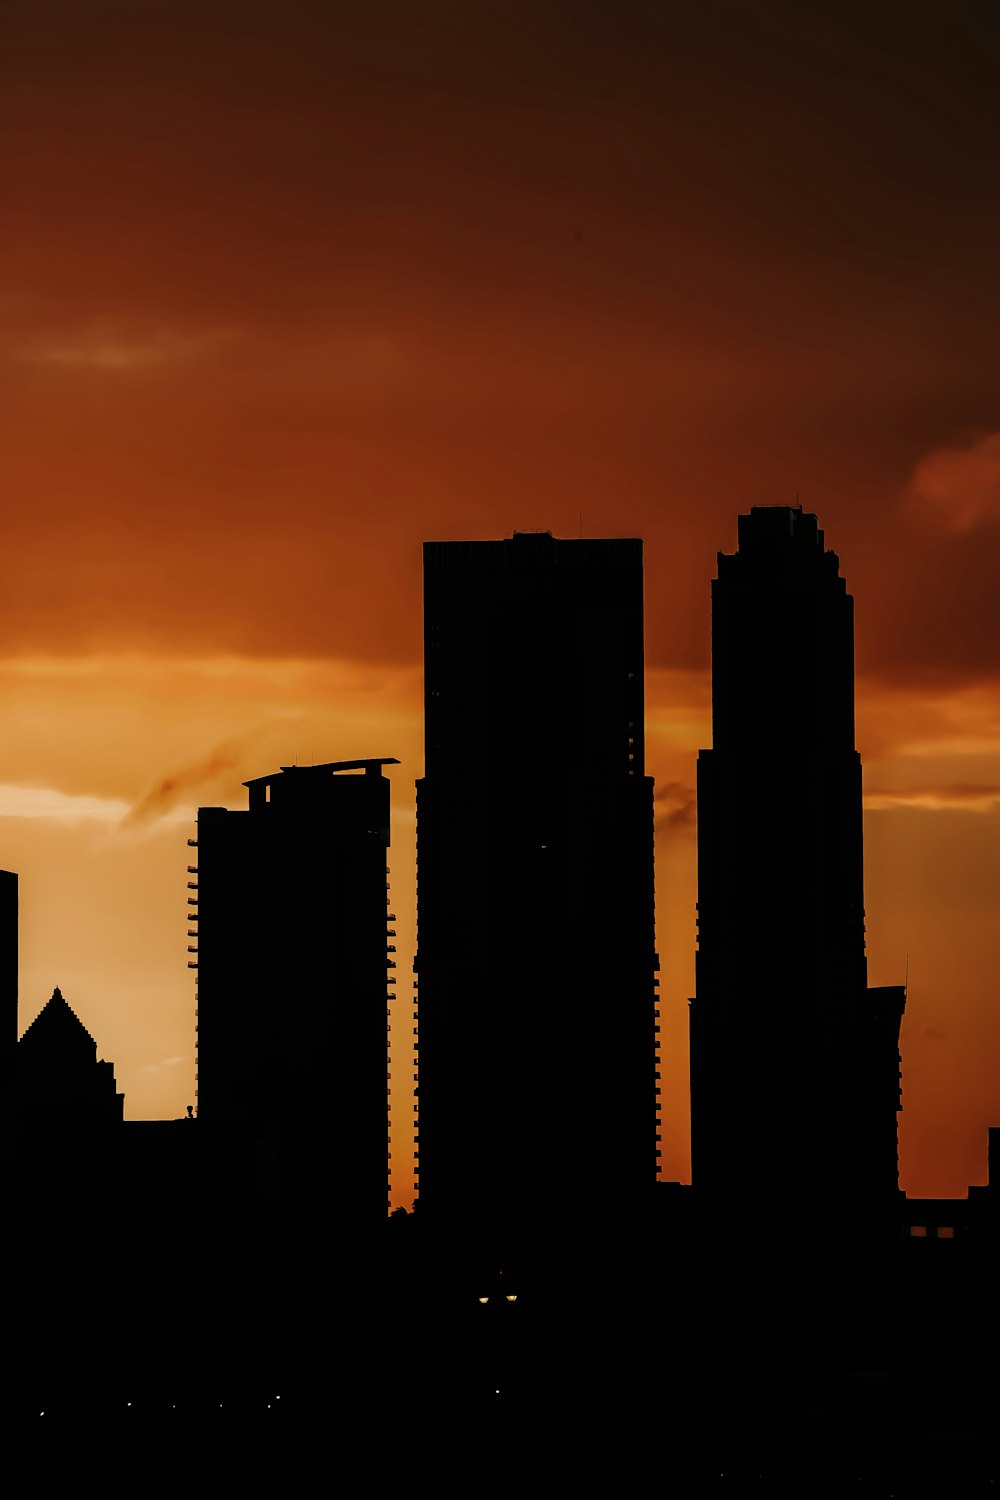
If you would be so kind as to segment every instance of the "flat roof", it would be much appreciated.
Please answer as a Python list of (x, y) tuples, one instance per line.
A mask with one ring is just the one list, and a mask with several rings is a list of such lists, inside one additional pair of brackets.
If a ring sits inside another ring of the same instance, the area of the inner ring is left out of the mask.
[(280, 767), (278, 771), (246, 781), (242, 784), (247, 787), (269, 783), (286, 773), (317, 773), (362, 770), (393, 764), (401, 764), (397, 758), (389, 757), (379, 757), (359, 760), (334, 762), (303, 766), (296, 765)]

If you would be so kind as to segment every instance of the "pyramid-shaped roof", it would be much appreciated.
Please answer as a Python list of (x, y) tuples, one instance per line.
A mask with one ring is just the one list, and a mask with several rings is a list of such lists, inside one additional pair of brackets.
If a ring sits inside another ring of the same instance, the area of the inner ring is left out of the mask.
[(91, 1060), (96, 1058), (96, 1041), (66, 1001), (60, 989), (56, 986), (52, 995), (21, 1037), (18, 1046), (34, 1056), (68, 1059), (84, 1057)]

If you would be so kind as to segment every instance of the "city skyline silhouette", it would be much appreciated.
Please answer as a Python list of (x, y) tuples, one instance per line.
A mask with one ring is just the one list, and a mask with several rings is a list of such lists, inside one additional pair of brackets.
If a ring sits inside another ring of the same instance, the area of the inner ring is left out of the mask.
[[(430, 974), (432, 1175), (449, 1138), (457, 1141), (479, 1103), (467, 1084), (439, 1123), (436, 1111), (462, 1070), (462, 1045), (473, 1059), (497, 1044), (489, 1039), (518, 985), (538, 988), (512, 1033), (515, 1049), (485, 1094), (484, 1117), (501, 1118), (518, 1051), (548, 1005), (559, 1018), (532, 1094), (557, 1070), (566, 1022), (552, 996), (560, 987), (566, 933), (552, 941), (559, 890), (595, 888), (614, 864), (638, 874), (622, 910), (649, 911), (645, 937), (615, 938), (584, 1035), (598, 1035), (623, 962), (646, 944), (648, 970), (636, 993), (649, 1021), (637, 1054), (646, 1056), (608, 1112), (609, 1122), (647, 1089), (651, 1113), (610, 1174), (612, 1180), (662, 1136), (659, 960), (652, 946), (654, 867), (641, 828), (652, 816), (653, 780), (643, 777), (644, 694), (641, 542), (603, 540), (564, 542), (540, 531), (493, 543), (425, 543), (426, 734), (431, 770), (416, 784), (425, 806), (425, 988)], [(723, 1167), (742, 1120), (751, 1119), (761, 1087), (772, 1100), (796, 1067), (791, 1030), (803, 993), (814, 995), (816, 1015), (849, 1013), (865, 971), (864, 877), (860, 825), (860, 758), (854, 747), (854, 606), (814, 516), (796, 507), (770, 506), (739, 517), (740, 550), (720, 557), (713, 592), (715, 745), (700, 753), (702, 831), (700, 945), (707, 985), (691, 1003), (699, 1041), (696, 1103), (704, 1118), (695, 1181), (708, 1196), (734, 1194)], [(278, 997), (284, 989), (318, 992), (337, 971), (336, 911), (355, 896), (356, 871), (329, 887), (314, 819), (328, 816), (333, 845), (352, 834), (390, 847), (388, 781), (381, 776), (378, 812), (354, 796), (390, 758), (292, 767), (250, 780), (250, 816), (211, 807), (199, 810), (199, 865), (188, 865), (189, 971), (203, 967), (202, 880), (208, 880), (209, 1114), (236, 1127), (311, 1109), (322, 1115), (322, 1073), (302, 1087), (293, 1046), (284, 1058)], [(774, 1190), (815, 1170), (822, 1187), (862, 1177), (871, 1131), (893, 1141), (865, 1104), (857, 1128), (836, 1121), (846, 1069), (872, 1046), (861, 1031), (834, 1060), (820, 1126), (830, 1129), (830, 1157), (804, 1137), (793, 1165), (778, 1165), (793, 1115), (778, 1110), (779, 1131), (750, 1147), (742, 1173), (748, 1183), (776, 1163)], [(18, 1037), (31, 1099), (45, 1099), (45, 1058), (60, 1072), (97, 1045), (57, 989)], [(443, 1180), (452, 1218), (484, 1162), (511, 1151), (527, 1165), (532, 1140), (572, 1113), (570, 1100), (534, 1120), (516, 1151), (504, 1132), (491, 1146), (470, 1137)], [(584, 756), (580, 826), (568, 836), (540, 772), (557, 764), (561, 739), (577, 718), (592, 742)], [(891, 1011), (886, 1062), (863, 1064), (891, 1117), (901, 1106), (897, 1026), (905, 1008), (905, 985), (867, 990), (873, 1039)], [(500, 959), (509, 948), (510, 973), (482, 1012), (488, 1028), (477, 1043), (459, 1035), (460, 1000), (481, 949)], [(603, 794), (593, 791), (612, 769), (644, 792), (635, 835), (609, 843), (590, 824)], [(511, 842), (469, 857), (485, 818), (484, 786), (509, 782)], [(496, 915), (526, 878), (521, 847), (547, 850), (554, 861), (565, 843), (559, 875), (505, 917)], [(8, 1011), (18, 986), (17, 873), (3, 871)], [(123, 1096), (114, 1092), (113, 1066), (96, 1055), (98, 1112), (121, 1121)], [(396, 938), (388, 874), (379, 857), (376, 884), (388, 912), (375, 923)], [(774, 1077), (764, 1085), (744, 1063), (756, 1047), (774, 1056)], [(898, 1144), (872, 1178), (898, 1193)], [(401, 1122), (390, 1101), (387, 1144), (409, 1125), (416, 1159), (420, 1120)], [(558, 1155), (539, 1169), (535, 1214), (558, 1167)], [(32, 1116), (68, 1119), (54, 1089)], [(456, 993), (440, 1005), (438, 968), (455, 975)], [(747, 998), (706, 1023), (726, 989)], [(783, 1031), (784, 1041), (761, 1028), (775, 1000)], [(419, 1069), (419, 1041), (388, 1061)], [(398, 969), (393, 942), (371, 973)], [(274, 956), (246, 933), (272, 928)], [(413, 998), (402, 1002), (419, 1022), (419, 952)], [(335, 1026), (317, 1051), (328, 1056), (342, 1039)], [(469, 909), (459, 918), (456, 881), (467, 888)], [(591, 942), (612, 887), (589, 919)], [(387, 974), (386, 1002), (398, 1002), (395, 973)], [(558, 1214), (583, 1197), (582, 1179)], [(475, 941), (484, 903), (491, 915)], [(588, 1157), (602, 1155), (599, 1129)], [(559, 1149), (572, 1153), (572, 1131)]]
[[(511, 0), (508, 23), (433, 0), (424, 16), (262, 5), (239, 18), (243, 67), (231, 68), (231, 8), (108, 5), (92, 17), (58, 0), (44, 14), (17, 5), (3, 15), (14, 130), (6, 156), (11, 300), (5, 304), (3, 609), (0, 613), (0, 811), (8, 865), (22, 875), (22, 1029), (58, 983), (115, 1057), (128, 1115), (182, 1115), (195, 1096), (188, 974), (176, 965), (174, 828), (271, 768), (393, 748), (411, 782), (420, 772), (420, 543), (427, 537), (493, 538), (546, 527), (559, 536), (643, 536), (647, 579), (647, 761), (659, 787), (657, 864), (670, 918), (657, 934), (668, 1058), (685, 1058), (695, 882), (693, 755), (708, 741), (709, 576), (738, 509), (776, 501), (817, 511), (846, 561), (858, 603), (858, 744), (865, 758), (871, 983), (910, 979), (903, 1035), (914, 1098), (900, 1121), (901, 1174), (911, 1192), (949, 1194), (985, 1178), (984, 1131), (998, 1109), (990, 915), (1000, 896), (996, 625), (995, 380), (990, 314), (1000, 225), (982, 192), (997, 146), (995, 19), (981, 6), (941, 19), (918, 4), (906, 21), (780, 5), (751, 15), (735, 0), (672, 16), (629, 3), (580, 15)], [(413, 804), (395, 793), (394, 889), (412, 905)], [(663, 1140), (665, 1177), (686, 1178), (690, 1145), (682, 1124)], [(394, 1202), (411, 1201), (410, 1169), (395, 1161)], [(665, 1099), (685, 1088), (686, 1063), (663, 1079)]]
[[(417, 1099), (407, 1088), (408, 1080), (416, 1081), (416, 1074), (409, 1072), (416, 1062), (407, 1049), (408, 1038), (415, 1033), (409, 1022), (417, 1017), (409, 1014), (415, 1003), (406, 992), (400, 990), (389, 996), (395, 1020), (389, 1031), (396, 1036), (390, 1063), (396, 1074), (393, 1149), (390, 1154), (390, 1208), (411, 1206), (416, 1199), (418, 1174), (412, 1175), (406, 1164), (411, 1159), (415, 1168), (418, 1158), (415, 1139), (410, 1136), (411, 1117), (417, 1110)], [(668, 1025), (661, 1024), (670, 1017), (670, 1006), (660, 994), (657, 1021), (661, 1028), (657, 1035), (662, 1049), (656, 1065), (662, 1069), (668, 1083), (659, 1080), (661, 1092), (657, 1100), (659, 1122), (660, 1152), (666, 1155), (673, 1170), (660, 1171), (661, 1180), (691, 1181), (690, 1163), (683, 1145), (687, 1124), (687, 1107), (689, 1080), (686, 1036), (677, 1025), (676, 999), (674, 1005), (674, 1028), (672, 1037)], [(926, 1191), (920, 1186), (921, 1163), (903, 1160), (903, 1184), (905, 1189), (907, 1165), (919, 1184), (914, 1196), (923, 1198), (938, 1197), (951, 1200), (962, 1194), (970, 1183), (979, 1184), (986, 1182), (986, 1162), (985, 1141), (990, 1122), (988, 1116), (984, 1121), (979, 1144), (974, 1154), (980, 1158), (981, 1166), (969, 1173), (969, 1184), (952, 1180), (944, 1187)], [(683, 841), (687, 827), (693, 822), (686, 807), (664, 814), (659, 811), (664, 795), (673, 796), (677, 790), (673, 783), (665, 788), (658, 786), (656, 791), (658, 814), (658, 850), (661, 860), (665, 844), (669, 856), (671, 843)], [(410, 964), (416, 957), (414, 910), (407, 911), (407, 883), (405, 875), (402, 884), (403, 900), (395, 903), (403, 908), (403, 916), (397, 919), (402, 930), (403, 942), (394, 944), (397, 971), (401, 963), (407, 983)], [(191, 785), (202, 784), (206, 775), (223, 785), (230, 775), (232, 757), (207, 757), (206, 765), (190, 776)], [(158, 791), (144, 799), (147, 804), (156, 802), (158, 797), (167, 805), (171, 819), (179, 816), (170, 799), (177, 795), (175, 788), (165, 782)], [(19, 1006), (19, 1034), (23, 1033), (34, 1018), (29, 998), (22, 993)], [(192, 1041), (190, 1018), (196, 997), (191, 994), (179, 1034), (182, 1045)], [(188, 1107), (175, 1106), (177, 1113), (169, 1115), (144, 1114), (129, 1110), (129, 1096), (125, 1090), (126, 1116), (134, 1119), (151, 1118), (180, 1118)], [(675, 950), (664, 955), (663, 967), (675, 976), (685, 959)], [(112, 1057), (117, 1054), (106, 1025), (100, 1028), (101, 1047)], [(677, 914), (671, 910), (664, 914), (662, 898), (657, 907), (657, 930), (662, 932), (664, 924)], [(196, 944), (187, 944), (186, 967), (194, 970), (198, 965), (190, 956), (196, 952)], [(188, 1094), (191, 1100), (197, 1099), (197, 1083), (193, 1079)], [(121, 819), (126, 827), (136, 814), (134, 807)], [(397, 799), (404, 778), (396, 777), (394, 786)], [(909, 1112), (921, 1107), (921, 1100), (912, 1101)], [(875, 923), (874, 940), (878, 946), (878, 931)], [(472, 543), (473, 548), (490, 545), (486, 543)], [(175, 779), (183, 788), (184, 780), (182, 776)], [(803, 509), (799, 506), (787, 508), (790, 512)], [(189, 904), (196, 903), (198, 897), (190, 897)], [(909, 969), (909, 954), (905, 958), (905, 967)], [(513, 533), (527, 538), (532, 533)], [(904, 1128), (907, 1115), (900, 1118)], [(673, 828), (676, 832), (673, 839), (669, 836)], [(197, 882), (188, 881), (189, 886), (196, 886)], [(457, 547), (464, 544), (443, 544)], [(192, 1062), (195, 1049), (191, 1046)], [(782, 507), (770, 507), (777, 512)], [(550, 533), (535, 533), (540, 537)], [(88, 1024), (93, 1022), (88, 1012)], [(400, 1158), (404, 1164), (400, 1173)], [(189, 931), (189, 938), (197, 935)]]
[[(19, 1495), (295, 1495), (346, 1482), (507, 1494), (528, 1484), (583, 1493), (977, 1495), (1000, 1487), (994, 1353), (1000, 1338), (1000, 1012), (996, 991), (1000, 853), (1000, 410), (996, 378), (1000, 12), (986, 3), (699, 4), (305, 0), (14, 0), (0, 9), (4, 295), (0, 296), (0, 1007), (4, 1022), (8, 1320), (4, 1341), (5, 1487)], [(337, 997), (355, 983), (380, 1000), (341, 1025)], [(611, 989), (630, 1033), (602, 1028)]]
[[(699, 974), (692, 1004), (694, 1183), (656, 1181), (660, 1056), (653, 942), (652, 778), (644, 775), (641, 542), (521, 533), (499, 542), (426, 545), (427, 769), (418, 787), (420, 939), (413, 1004), (415, 1136), (430, 1189), (409, 1214), (385, 1202), (395, 1072), (390, 1047), (396, 916), (388, 885), (390, 756), (289, 767), (249, 779), (247, 809), (202, 808), (188, 848), (190, 963), (198, 978), (199, 1107), (172, 1121), (124, 1121), (114, 1069), (58, 987), (9, 1056), (8, 1204), (21, 1231), (8, 1262), (22, 1292), (8, 1344), (5, 1392), (18, 1426), (18, 1457), (41, 1473), (62, 1462), (62, 1446), (25, 1460), (38, 1436), (84, 1420), (102, 1434), (108, 1464), (154, 1440), (175, 1464), (190, 1445), (225, 1430), (279, 1487), (290, 1466), (316, 1463), (319, 1415), (350, 1374), (349, 1427), (391, 1412), (410, 1443), (472, 1457), (494, 1401), (510, 1443), (500, 1475), (531, 1451), (554, 1452), (588, 1401), (635, 1444), (663, 1427), (652, 1406), (705, 1379), (739, 1387), (743, 1427), (710, 1402), (673, 1442), (681, 1494), (707, 1477), (786, 1483), (797, 1465), (823, 1462), (863, 1484), (919, 1475), (987, 1482), (1000, 1458), (985, 1430), (965, 1425), (985, 1395), (1000, 1319), (993, 1262), (1000, 1235), (1000, 1179), (951, 1200), (908, 1197), (898, 1188), (895, 1117), (902, 1103), (897, 1035), (906, 989), (866, 986), (860, 764), (853, 737), (853, 600), (813, 513), (778, 505), (740, 515), (738, 551), (720, 554), (713, 591), (714, 741), (700, 756)], [(915, 1391), (944, 1382), (962, 1407), (931, 1435), (915, 1422)], [(591, 953), (590, 991), (561, 992), (567, 932)], [(4, 973), (16, 970), (16, 876), (3, 872)], [(578, 769), (551, 773), (564, 723), (586, 726)], [(479, 849), (487, 803), (504, 802), (504, 840)], [(880, 1392), (879, 1421), (843, 1415), (874, 1380)], [(183, 1256), (159, 1231), (166, 1218), (190, 1223), (196, 1240)], [(385, 1343), (402, 1326), (410, 1359), (396, 1367)], [(807, 1389), (818, 1380), (826, 1391), (824, 1412), (809, 1411)], [(167, 1324), (149, 1326), (152, 1305), (169, 1308)], [(323, 1069), (343, 1074), (325, 1099)], [(987, 1142), (995, 1169), (1000, 1127)]]

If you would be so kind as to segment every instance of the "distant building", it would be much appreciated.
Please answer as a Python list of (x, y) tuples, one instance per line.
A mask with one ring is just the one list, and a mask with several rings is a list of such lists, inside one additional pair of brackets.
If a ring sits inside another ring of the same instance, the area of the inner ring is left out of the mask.
[(638, 540), (557, 540), (547, 533), (522, 533), (501, 541), (429, 542), (424, 545), (425, 774), (418, 784), (419, 1199), (421, 1216), (485, 1234), (490, 1243), (535, 1243), (542, 1229), (571, 1230), (635, 1214), (649, 1201), (656, 1181), (656, 1111), (653, 788), (644, 766), (642, 543)]
[(200, 808), (198, 815), (198, 864), (190, 868), (191, 949), (198, 976), (198, 1133), (209, 1132), (215, 1151), (222, 1139), (233, 1141), (233, 1162), (253, 1160), (276, 1192), (340, 1208), (349, 1221), (364, 1226), (384, 1220), (388, 1207), (387, 1022), (388, 911), (386, 854), (390, 837), (388, 758), (293, 767), (248, 781), (249, 809)]
[(0, 1026), (3, 1030), (0, 1045), (0, 1096), (4, 1101), (4, 1136), (8, 1138), (11, 1121), (9, 1112), (15, 1093), (16, 1048), (18, 1039), (18, 978), (19, 974), (18, 919), (18, 876), (12, 872), (0, 870)]
[(854, 603), (814, 516), (797, 507), (754, 507), (739, 519), (739, 551), (720, 555), (712, 593), (713, 749), (701, 751), (698, 764), (698, 943), (696, 996), (691, 1005), (692, 1158), (694, 1187), (709, 1199), (728, 1202), (736, 1221), (748, 1199), (796, 1214), (810, 1207), (850, 1226), (855, 1208), (894, 1204), (898, 1197), (897, 1112), (901, 1106), (898, 1037), (905, 996), (902, 986), (868, 989), (864, 921), (861, 764), (854, 740)]
[(17, 1046), (17, 1063), (20, 1135), (26, 1141), (57, 1136), (69, 1149), (82, 1140), (92, 1141), (93, 1133), (122, 1123), (124, 1095), (117, 1091), (113, 1063), (98, 1058), (96, 1041), (56, 987), (48, 1002), (26, 1029)]

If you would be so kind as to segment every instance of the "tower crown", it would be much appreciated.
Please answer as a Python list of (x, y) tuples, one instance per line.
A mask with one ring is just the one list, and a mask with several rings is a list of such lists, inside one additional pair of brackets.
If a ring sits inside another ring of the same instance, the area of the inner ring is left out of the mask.
[(32, 1053), (44, 1049), (47, 1055), (61, 1058), (67, 1055), (96, 1055), (96, 1041), (70, 1006), (57, 985), (49, 999), (26, 1029), (18, 1044)]
[(766, 549), (771, 550), (783, 544), (791, 544), (803, 550), (823, 551), (824, 533), (819, 527), (817, 515), (803, 511), (802, 506), (752, 506), (749, 513), (738, 517), (738, 533), (739, 549), (743, 553)]

